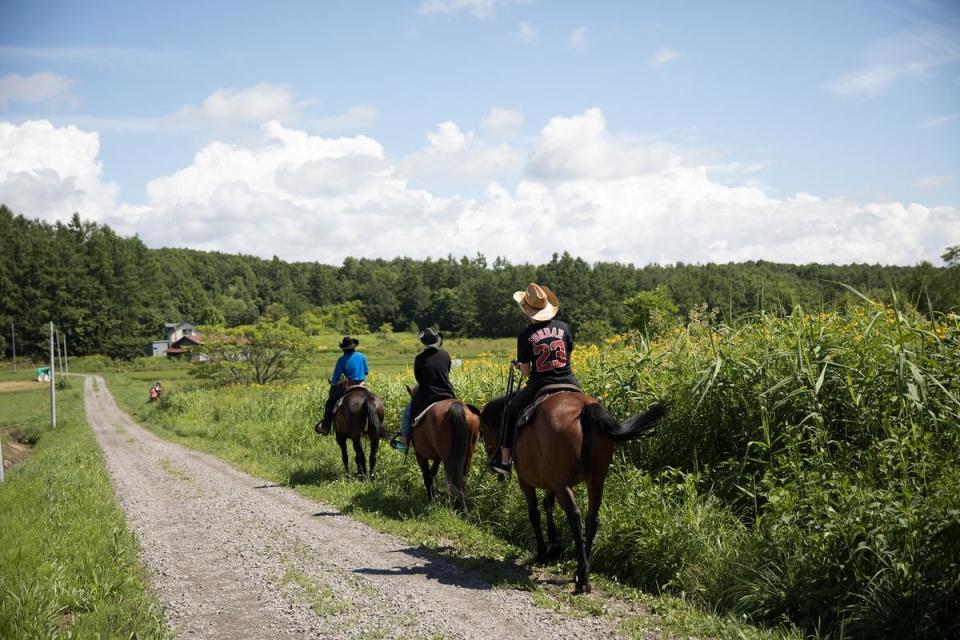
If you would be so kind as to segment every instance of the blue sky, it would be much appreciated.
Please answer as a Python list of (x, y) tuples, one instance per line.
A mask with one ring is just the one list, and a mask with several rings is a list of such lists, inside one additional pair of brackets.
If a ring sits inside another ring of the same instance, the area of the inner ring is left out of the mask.
[[(341, 260), (344, 255), (433, 254), (440, 250), (403, 235), (403, 228), (434, 221), (451, 233), (481, 232), (475, 220), (486, 216), (500, 233), (529, 233), (512, 222), (519, 216), (549, 216), (556, 229), (601, 234), (596, 243), (561, 243), (592, 258), (699, 261), (767, 257), (896, 261), (934, 260), (946, 243), (960, 243), (960, 4), (944, 2), (682, 3), (414, 0), (377, 3), (127, 3), (11, 2), (0, 9), (0, 117), (13, 139), (98, 165), (101, 172), (61, 161), (46, 167), (27, 151), (11, 152), (0, 196), (28, 215), (62, 219), (71, 206), (156, 245), (167, 243), (301, 259)], [(268, 121), (322, 140), (371, 138), (383, 149), (375, 167), (342, 162), (342, 152), (310, 151), (252, 163), (276, 175), (258, 188), (252, 175), (214, 177), (194, 156), (211, 145), (230, 145), (230, 163), (269, 142), (261, 126)], [(259, 245), (222, 234), (234, 208), (266, 207), (297, 235), (317, 233), (356, 210), (370, 216), (372, 201), (378, 217), (354, 221), (382, 225), (395, 241), (375, 248), (297, 245), (269, 232)], [(653, 242), (633, 250), (601, 235), (610, 223), (661, 229), (664, 224), (695, 224), (724, 202), (732, 208), (713, 234), (737, 224), (738, 233), (711, 242)], [(291, 166), (316, 168), (331, 152), (348, 189), (336, 195), (274, 189), (277, 174)], [(154, 235), (143, 222), (174, 211), (209, 223), (205, 233)], [(808, 214), (820, 236), (769, 242), (761, 218), (789, 217), (788, 228), (802, 230)], [(916, 245), (890, 254), (881, 247), (899, 236), (887, 219), (893, 214), (906, 224), (920, 215), (931, 217), (907, 232)], [(374, 175), (399, 179), (361, 197), (354, 177)], [(536, 258), (545, 252), (534, 242), (508, 244), (510, 259)], [(660, 203), (630, 217), (613, 194)], [(834, 212), (797, 205), (797, 193), (834, 203)], [(702, 170), (708, 181), (676, 177), (676, 166)], [(65, 130), (70, 125), (97, 136), (95, 148)], [(26, 185), (46, 168), (58, 187)], [(573, 129), (551, 138), (545, 133), (555, 117)], [(840, 233), (844, 243), (818, 253), (818, 241)], [(25, 122), (50, 121), (53, 131), (26, 133)], [(601, 145), (584, 165), (576, 146), (590, 147), (592, 140)], [(221, 199), (197, 185), (219, 179)], [(509, 206), (491, 195), (491, 182), (509, 194)], [(501, 246), (494, 237), (477, 243), (489, 253)], [(863, 232), (873, 219), (885, 221), (885, 231)], [(164, 187), (195, 195), (192, 201), (162, 192)], [(743, 201), (756, 219), (744, 219), (734, 201)], [(234, 181), (250, 187), (225, 199)], [(73, 193), (61, 203), (43, 193)], [(610, 164), (632, 167), (612, 175)], [(551, 202), (530, 192), (541, 186)]]

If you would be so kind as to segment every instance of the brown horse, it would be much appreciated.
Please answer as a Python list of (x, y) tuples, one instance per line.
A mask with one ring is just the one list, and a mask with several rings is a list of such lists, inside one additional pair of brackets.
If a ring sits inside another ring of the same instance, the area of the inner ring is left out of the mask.
[[(620, 424), (592, 396), (576, 392), (559, 392), (550, 396), (540, 404), (533, 418), (518, 432), (512, 453), (519, 484), (527, 500), (528, 513), (536, 539), (538, 564), (559, 556), (553, 512), (557, 500), (565, 512), (574, 539), (577, 564), (574, 594), (590, 591), (589, 577), (592, 546), (598, 525), (598, 517), (605, 481), (613, 455), (615, 443), (642, 437), (666, 412), (667, 404), (662, 402)], [(481, 417), (481, 432), (488, 455), (500, 455), (497, 449), (500, 419), (506, 403), (506, 396), (493, 400), (484, 407)], [(572, 487), (587, 482), (588, 508), (585, 537), (579, 508), (575, 501)], [(544, 544), (536, 492), (537, 488), (545, 490), (543, 505), (546, 513), (549, 548)]]
[[(343, 399), (333, 418), (333, 429), (341, 451), (343, 464), (347, 473), (349, 473), (348, 457), (346, 443), (348, 439), (352, 441), (358, 475), (369, 478), (373, 476), (380, 438), (389, 435), (383, 430), (384, 406), (380, 398), (365, 388), (350, 390)], [(361, 438), (364, 434), (370, 441), (369, 469), (368, 470)], [(339, 384), (346, 387), (347, 381), (343, 380)]]
[(411, 440), (422, 474), (428, 501), (432, 502), (435, 498), (434, 479), (442, 460), (448, 487), (462, 512), (467, 513), (466, 480), (480, 430), (480, 418), (475, 408), (459, 400), (447, 399), (434, 403), (411, 433)]

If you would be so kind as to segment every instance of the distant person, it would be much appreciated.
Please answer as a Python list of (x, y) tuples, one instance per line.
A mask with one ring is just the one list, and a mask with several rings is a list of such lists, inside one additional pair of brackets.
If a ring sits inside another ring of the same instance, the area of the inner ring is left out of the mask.
[(401, 418), (401, 429), (399, 438), (391, 441), (391, 447), (405, 453), (408, 450), (412, 420), (433, 403), (441, 400), (457, 398), (449, 377), (451, 362), (450, 355), (442, 349), (443, 335), (428, 327), (419, 334), (419, 339), (424, 346), (423, 351), (416, 356), (414, 362), (414, 375), (417, 382), (417, 387), (410, 401), (404, 409)]
[[(323, 419), (317, 432), (321, 435), (328, 435), (331, 428), (333, 409), (337, 402), (344, 394), (347, 387), (365, 384), (365, 380), (369, 374), (369, 369), (366, 357), (362, 352), (357, 352), (356, 348), (359, 344), (359, 339), (344, 336), (338, 347), (344, 352), (336, 362), (328, 393)], [(348, 385), (339, 385), (340, 380), (345, 377)]]
[(516, 422), (522, 409), (534, 401), (539, 390), (547, 384), (570, 384), (580, 386), (572, 372), (570, 361), (574, 346), (573, 335), (569, 325), (554, 318), (559, 310), (559, 300), (548, 287), (532, 283), (524, 291), (515, 292), (513, 297), (531, 324), (518, 335), (516, 360), (512, 363), (528, 380), (526, 386), (517, 393), (506, 408), (506, 432), (501, 447), (501, 459), (491, 461), (490, 468), (497, 473), (507, 476), (511, 470), (511, 447), (513, 442)]

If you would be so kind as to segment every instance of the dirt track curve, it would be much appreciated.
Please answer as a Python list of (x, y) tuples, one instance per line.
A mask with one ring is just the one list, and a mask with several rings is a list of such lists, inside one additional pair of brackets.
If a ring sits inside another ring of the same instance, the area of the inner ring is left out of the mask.
[(608, 622), (601, 618), (573, 619), (533, 606), (528, 592), (492, 586), (436, 555), (408, 545), (339, 514), (334, 508), (303, 498), (291, 490), (246, 475), (211, 456), (162, 440), (142, 428), (118, 408), (101, 377), (86, 377), (84, 390), (87, 416), (104, 453), (116, 493), (141, 546), (168, 623), (180, 638), (255, 638), (296, 637), (319, 638), (401, 637), (488, 638), (593, 638), (616, 637)]

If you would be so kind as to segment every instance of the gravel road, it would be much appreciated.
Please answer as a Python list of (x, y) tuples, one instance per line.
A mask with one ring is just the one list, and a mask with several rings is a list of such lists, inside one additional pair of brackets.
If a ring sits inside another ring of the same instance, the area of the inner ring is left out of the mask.
[(170, 627), (182, 638), (264, 638), (287, 637), (326, 638), (597, 638), (616, 637), (609, 621), (601, 617), (576, 620), (532, 605), (530, 592), (492, 586), (436, 555), (379, 532), (338, 513), (334, 508), (303, 498), (291, 490), (242, 473), (213, 457), (160, 439), (137, 425), (118, 408), (101, 377), (86, 377), (84, 389), (87, 417), (102, 447), (118, 499), (138, 539)]

